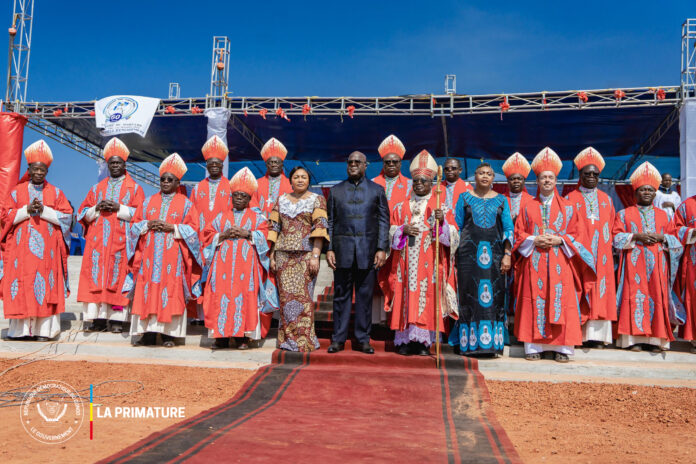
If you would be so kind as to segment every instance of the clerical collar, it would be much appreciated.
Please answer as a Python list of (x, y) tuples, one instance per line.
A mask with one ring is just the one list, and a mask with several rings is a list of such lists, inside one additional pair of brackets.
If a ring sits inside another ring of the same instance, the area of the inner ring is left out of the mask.
[(597, 188), (587, 188), (580, 185), (579, 188), (580, 191), (584, 193), (591, 193), (595, 191), (596, 191)]
[(166, 199), (171, 199), (177, 193), (175, 192), (169, 194), (166, 194), (162, 192), (161, 191), (161, 196)]
[(422, 201), (426, 200), (430, 198), (432, 194), (432, 192), (429, 193), (423, 196), (417, 195), (414, 191), (413, 195), (413, 199), (416, 201)]
[(211, 183), (219, 183), (222, 177), (220, 177), (216, 179), (210, 178), (209, 176), (208, 181)]
[(552, 200), (554, 196), (554, 193), (552, 193), (548, 196), (546, 196), (541, 193), (539, 193), (539, 196), (543, 203), (546, 204), (550, 203)]
[(660, 185), (659, 188), (660, 191), (664, 193), (669, 194), (672, 192), (672, 187), (667, 188)]
[(454, 186), (456, 183), (456, 181), (452, 182), (446, 180), (447, 187), (448, 186)]
[(394, 177), (389, 177), (385, 175), (385, 180), (388, 182), (395, 182), (399, 177), (398, 175)]
[(649, 205), (637, 205), (638, 209), (642, 211), (646, 211), (649, 210), (653, 208), (653, 205), (651, 204)]
[(514, 192), (510, 192), (509, 194), (511, 198), (516, 198), (522, 195), (522, 191), (515, 193)]
[(125, 172), (124, 174), (118, 177), (109, 177), (109, 182), (115, 183), (123, 181), (125, 178)]

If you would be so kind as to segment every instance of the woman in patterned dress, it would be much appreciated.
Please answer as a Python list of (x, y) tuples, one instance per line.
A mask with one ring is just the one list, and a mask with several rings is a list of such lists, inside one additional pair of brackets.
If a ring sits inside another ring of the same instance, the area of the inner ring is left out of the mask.
[(315, 281), (319, 270), (319, 258), (324, 240), (328, 241), (327, 224), (326, 201), (324, 197), (308, 191), (310, 177), (308, 171), (301, 167), (296, 167), (290, 173), (290, 181), (294, 192), (281, 195), (270, 215), (271, 228), (267, 240), (272, 243), (270, 271), (275, 273), (279, 292), (280, 320), (277, 343), (279, 348), (291, 351), (312, 351), (319, 348), (319, 343), (315, 334), (313, 308), (313, 293)]
[(496, 356), (503, 353), (506, 328), (506, 287), (504, 274), (511, 269), (511, 250), (513, 243), (513, 226), (508, 202), (505, 196), (498, 194), (491, 189), (495, 172), (488, 163), (482, 163), (475, 171), (475, 190), (462, 193), (456, 204), (456, 221), (460, 231), (460, 241), (456, 256), (457, 266), (459, 298), (459, 319), (450, 336), (450, 344), (459, 346), (460, 355), (482, 354)]

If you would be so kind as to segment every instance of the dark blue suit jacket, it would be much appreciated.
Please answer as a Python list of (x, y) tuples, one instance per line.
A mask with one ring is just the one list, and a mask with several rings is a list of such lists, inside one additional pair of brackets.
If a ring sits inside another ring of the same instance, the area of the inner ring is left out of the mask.
[(387, 251), (389, 247), (389, 240), (390, 214), (384, 188), (364, 177), (356, 183), (346, 180), (336, 185), (330, 189), (327, 206), (328, 212), (328, 231), (330, 238), (329, 251), (334, 251), (336, 256), (336, 267), (341, 268), (352, 268), (354, 264), (360, 269), (368, 269), (373, 266), (375, 253), (379, 250)]

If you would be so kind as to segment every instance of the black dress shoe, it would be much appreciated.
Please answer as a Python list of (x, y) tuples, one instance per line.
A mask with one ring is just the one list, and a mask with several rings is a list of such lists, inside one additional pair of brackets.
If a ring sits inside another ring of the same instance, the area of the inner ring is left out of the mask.
[(336, 342), (332, 342), (328, 348), (328, 353), (336, 353), (343, 350), (345, 345), (344, 343)]
[(367, 354), (374, 354), (375, 350), (374, 349), (370, 344), (369, 342), (364, 342), (360, 344), (360, 351)]
[(106, 331), (107, 327), (106, 320), (102, 319), (94, 319), (90, 324), (85, 330), (85, 332), (99, 332)]
[(109, 325), (110, 325), (110, 331), (113, 333), (122, 333), (123, 331), (123, 322), (119, 321), (111, 321)]
[(211, 347), (211, 350), (229, 349), (229, 338), (215, 338), (214, 342)]
[(147, 332), (142, 334), (139, 339), (135, 340), (132, 344), (134, 346), (150, 346), (155, 345), (156, 341), (156, 333), (151, 332)]
[(411, 352), (408, 344), (402, 344), (397, 347), (397, 352), (399, 355), (406, 356), (410, 356)]
[(421, 356), (430, 356), (431, 354), (429, 349), (430, 348), (425, 345), (426, 344), (418, 343), (417, 354)]

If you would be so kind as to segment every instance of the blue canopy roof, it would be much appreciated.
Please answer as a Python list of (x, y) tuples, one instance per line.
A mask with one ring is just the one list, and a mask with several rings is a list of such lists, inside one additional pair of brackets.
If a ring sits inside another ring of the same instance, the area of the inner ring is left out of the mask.
[[(405, 116), (358, 116), (354, 118), (327, 116), (294, 117), (289, 121), (269, 115), (267, 121), (257, 115), (241, 116), (245, 124), (263, 141), (275, 136), (288, 147), (287, 170), (299, 162), (309, 168), (316, 183), (344, 178), (345, 174), (345, 160), (350, 152), (358, 150), (366, 154), (371, 164), (368, 168), (368, 176), (376, 175), (381, 167), (377, 148), (383, 138), (392, 133), (399, 137), (407, 148), (405, 160), (411, 159), (424, 148), (438, 158), (448, 153), (453, 156), (466, 159), (464, 176), (471, 175), (481, 158), (491, 162), (498, 173), (503, 161), (516, 150), (531, 159), (543, 146), (550, 146), (566, 161), (572, 160), (581, 149), (593, 145), (605, 158), (608, 164), (602, 177), (612, 177), (675, 107), (669, 106), (641, 106), (604, 109), (522, 112), (499, 114), (474, 114), (449, 117)], [(201, 148), (205, 142), (207, 118), (203, 115), (187, 116), (167, 115), (154, 118), (145, 138), (129, 133), (121, 137), (131, 150), (131, 160), (152, 161), (161, 159), (173, 152), (178, 152), (188, 163), (203, 163)], [(231, 173), (243, 165), (252, 167), (255, 174), (261, 175), (266, 171), (258, 152), (234, 127), (228, 125), (227, 140), (230, 151)], [(646, 155), (661, 170), (667, 170), (679, 176), (679, 126), (675, 123)], [(107, 140), (95, 126), (93, 119), (57, 118), (52, 122), (99, 146), (104, 146)], [(187, 178), (197, 180), (204, 176), (204, 167), (191, 168)], [(571, 162), (566, 165), (560, 178), (573, 177)], [(403, 170), (408, 173), (408, 163), (404, 162)]]

